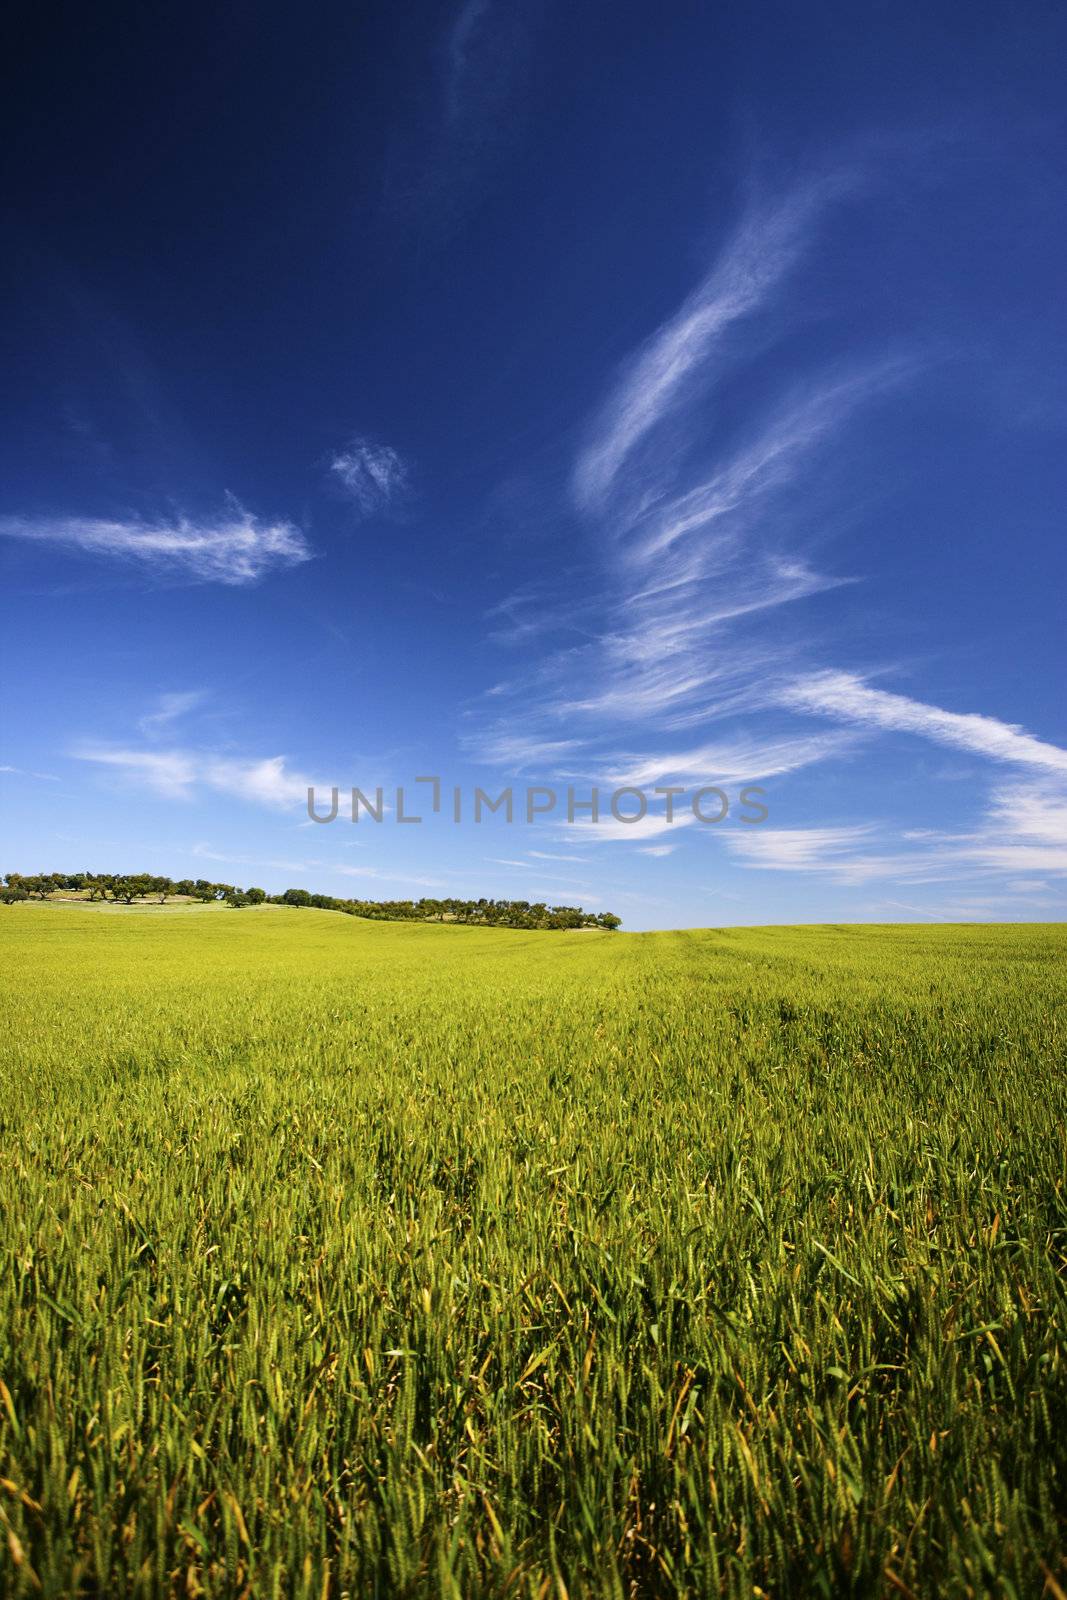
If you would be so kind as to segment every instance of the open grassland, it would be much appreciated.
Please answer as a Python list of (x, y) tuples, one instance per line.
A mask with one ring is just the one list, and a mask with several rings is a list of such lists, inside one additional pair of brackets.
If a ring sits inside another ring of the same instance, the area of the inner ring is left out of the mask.
[[(131, 914), (150, 914), (154, 916), (162, 914), (212, 914), (231, 909), (220, 902), (202, 902), (184, 897), (169, 898), (163, 903), (154, 898), (139, 898), (128, 904), (118, 900), (90, 900), (85, 894), (50, 895), (43, 903), (54, 907), (82, 910), (125, 917)], [(241, 909), (248, 911), (262, 911), (264, 907), (249, 907)]]
[(1067, 1322), (1066, 929), (1058, 927), (772, 929), (647, 935), (532, 934), (379, 923), (308, 911), (124, 918), (61, 906), (0, 910), (4, 1030), (0, 1056), (0, 1592), (5, 1595), (554, 1596), (1061, 1596), (1067, 1589)]

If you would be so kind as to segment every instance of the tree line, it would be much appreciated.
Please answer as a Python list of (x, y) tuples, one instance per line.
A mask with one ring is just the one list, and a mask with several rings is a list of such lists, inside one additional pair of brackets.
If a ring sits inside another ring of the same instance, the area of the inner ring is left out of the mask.
[(556, 906), (522, 900), (435, 898), (386, 901), (343, 899), (294, 887), (274, 896), (257, 886), (245, 887), (202, 879), (175, 880), (154, 874), (56, 873), (28, 875), (12, 872), (3, 876), (0, 902), (8, 904), (33, 898), (45, 900), (57, 893), (84, 893), (89, 900), (131, 905), (136, 900), (154, 899), (160, 905), (173, 897), (221, 903), (234, 908), (271, 904), (336, 911), (373, 920), (443, 921), (474, 925), (553, 930), (595, 928), (612, 931), (621, 926), (621, 919), (610, 912), (588, 913), (580, 907)]

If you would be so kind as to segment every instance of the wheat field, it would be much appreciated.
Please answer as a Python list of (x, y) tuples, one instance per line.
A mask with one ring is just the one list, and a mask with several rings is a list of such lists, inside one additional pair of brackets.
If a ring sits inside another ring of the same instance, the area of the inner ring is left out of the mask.
[(771, 928), (662, 934), (528, 933), (366, 922), (333, 913), (274, 909), (128, 917), (46, 905), (0, 909), (5, 1029), (0, 1054), (0, 1593), (21, 1596), (571, 1597), (1062, 1596), (1067, 1592), (1067, 1076), (1067, 929), (1061, 926)]

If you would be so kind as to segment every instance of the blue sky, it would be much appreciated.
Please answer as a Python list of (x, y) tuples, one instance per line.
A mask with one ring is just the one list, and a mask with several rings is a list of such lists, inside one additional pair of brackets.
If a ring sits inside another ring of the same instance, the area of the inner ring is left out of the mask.
[[(1063, 692), (1067, 432), (1063, 63), (1067, 15), (1051, 7), (518, 4), (471, 0), (457, 6), (322, 6), (306, 16), (234, 6), (212, 17), (123, 9), (30, 27), (19, 87), (7, 103), (1, 551), (4, 567), (2, 787), (4, 870), (142, 870), (366, 896), (482, 894), (613, 908), (631, 928), (777, 921), (1062, 918), (1067, 910), (1067, 704)], [(459, 787), (715, 785), (765, 789), (767, 823), (666, 821), (655, 798), (644, 823), (519, 821), (309, 824), (306, 784), (394, 788), (430, 772)]]

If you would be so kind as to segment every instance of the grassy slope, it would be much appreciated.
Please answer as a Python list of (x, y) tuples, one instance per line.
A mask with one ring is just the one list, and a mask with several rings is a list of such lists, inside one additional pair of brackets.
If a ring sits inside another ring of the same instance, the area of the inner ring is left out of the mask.
[(25, 905), (0, 911), (7, 1026), (0, 1052), (0, 1374), (0, 1513), (13, 1540), (0, 1553), (0, 1593), (241, 1593), (329, 1594), (522, 1594), (1033, 1594), (1061, 1564), (1066, 1472), (1064, 1058), (1067, 928), (775, 929), (601, 937), (382, 924), (302, 911), (135, 920)]
[[(20, 914), (34, 906), (44, 905), (53, 908), (125, 915), (133, 913), (170, 914), (200, 914), (234, 910), (220, 902), (202, 902), (182, 897), (169, 898), (162, 904), (156, 899), (140, 898), (129, 904), (113, 900), (90, 900), (87, 895), (72, 892), (59, 895), (51, 895), (43, 902), (37, 900), (18, 902), (7, 908)], [(268, 907), (241, 907), (245, 911), (262, 911)]]

